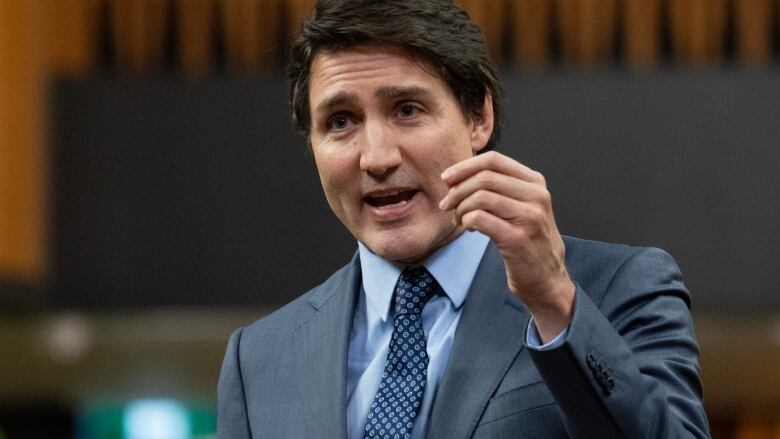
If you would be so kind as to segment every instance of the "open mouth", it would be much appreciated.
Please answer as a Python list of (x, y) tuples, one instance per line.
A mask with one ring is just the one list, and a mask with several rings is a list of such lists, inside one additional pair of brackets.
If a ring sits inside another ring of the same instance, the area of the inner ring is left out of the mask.
[(399, 205), (402, 206), (411, 200), (418, 191), (416, 190), (400, 190), (396, 191), (392, 191), (378, 194), (364, 196), (364, 201), (368, 204), (374, 207), (383, 207)]

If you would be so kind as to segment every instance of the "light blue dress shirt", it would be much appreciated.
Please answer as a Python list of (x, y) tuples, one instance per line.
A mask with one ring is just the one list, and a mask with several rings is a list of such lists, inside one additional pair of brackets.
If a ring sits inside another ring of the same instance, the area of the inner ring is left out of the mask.
[[(364, 428), (369, 409), (381, 381), (393, 328), (391, 304), (396, 283), (405, 265), (385, 260), (373, 253), (361, 243), (358, 243), (362, 275), (362, 290), (354, 313), (349, 343), (347, 381), (347, 426), (349, 439), (360, 439), (364, 437)], [(465, 232), (459, 237), (433, 254), (422, 263), (438, 282), (445, 294), (435, 296), (428, 301), (422, 312), (423, 328), (425, 332), (429, 359), (427, 380), (422, 403), (412, 431), (412, 438), (425, 438), (428, 420), (439, 383), (448, 359), (456, 329), (462, 313), (462, 307), (483, 255), (489, 241), (488, 237), (478, 232)], [(526, 344), (541, 349), (557, 346), (565, 337), (567, 329), (547, 345), (542, 345), (534, 325), (529, 325), (526, 335)]]

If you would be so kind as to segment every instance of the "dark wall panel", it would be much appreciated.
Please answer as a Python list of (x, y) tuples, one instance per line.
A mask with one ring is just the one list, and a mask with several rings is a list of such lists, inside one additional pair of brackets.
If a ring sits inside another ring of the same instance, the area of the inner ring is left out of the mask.
[(761, 310), (780, 309), (780, 74), (712, 73), (633, 76), (622, 74), (565, 75), (515, 78), (507, 82), (508, 116), (504, 150), (544, 173), (549, 181), (562, 233), (605, 240), (663, 247), (678, 260), (698, 306)]
[(201, 83), (110, 81), (60, 84), (56, 93), (55, 134), (55, 284), (53, 295), (57, 304), (65, 306), (110, 307), (161, 305), (279, 304), (302, 292), (345, 263), (355, 247), (322, 198), (313, 160), (298, 135), (290, 127), (286, 102), (277, 80), (250, 82)]
[[(283, 83), (278, 77), (250, 81), (98, 80), (60, 83), (54, 90), (53, 135), (54, 161), (53, 304), (68, 307), (140, 307), (154, 305), (279, 305), (305, 291), (348, 260), (356, 243), (331, 214), (322, 195), (315, 168), (302, 139), (290, 127)], [(614, 73), (527, 76), (504, 74), (508, 102), (501, 150), (546, 174), (553, 194), (557, 218), (564, 234), (666, 248), (677, 258), (700, 307), (780, 309), (780, 172), (780, 123), (780, 74), (672, 73), (642, 76)]]

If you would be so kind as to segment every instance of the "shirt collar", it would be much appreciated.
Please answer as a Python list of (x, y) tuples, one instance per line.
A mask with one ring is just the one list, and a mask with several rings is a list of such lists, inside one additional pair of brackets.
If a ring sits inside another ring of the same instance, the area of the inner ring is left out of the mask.
[[(437, 281), (456, 309), (462, 306), (488, 243), (489, 238), (481, 233), (465, 231), (455, 240), (435, 252), (422, 263)], [(397, 281), (402, 271), (406, 268), (404, 264), (388, 261), (373, 253), (362, 243), (358, 242), (361, 267), (363, 289), (365, 293), (369, 320), (376, 318), (386, 322), (390, 314), (390, 306)]]

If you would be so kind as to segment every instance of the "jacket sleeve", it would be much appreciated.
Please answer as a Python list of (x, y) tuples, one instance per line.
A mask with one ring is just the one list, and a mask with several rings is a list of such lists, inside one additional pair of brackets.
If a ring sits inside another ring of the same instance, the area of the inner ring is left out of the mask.
[(702, 390), (698, 360), (698, 349), (689, 308), (690, 300), (677, 264), (668, 254), (658, 249), (644, 248), (628, 256), (615, 272), (598, 304), (577, 284), (574, 315), (563, 345), (547, 350), (529, 349), (536, 367), (558, 403), (568, 434), (575, 438), (709, 438), (708, 423), (702, 404)]
[(242, 329), (238, 329), (231, 336), (228, 343), (220, 374), (218, 385), (217, 437), (221, 439), (247, 439), (252, 438), (249, 427), (245, 395), (239, 357), (239, 351)]

